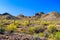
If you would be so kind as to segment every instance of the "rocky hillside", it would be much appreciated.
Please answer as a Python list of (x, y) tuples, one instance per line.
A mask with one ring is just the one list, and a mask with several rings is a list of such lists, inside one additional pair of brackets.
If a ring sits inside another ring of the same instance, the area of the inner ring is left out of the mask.
[[(2, 13), (4, 14), (0, 14), (0, 19), (8, 19), (8, 20), (11, 19), (18, 19), (16, 17), (11, 15), (8, 13)], [(1, 18), (1, 17), (2, 17), (3, 18)]]
[(0, 14), (0, 40), (60, 40), (60, 13), (56, 12), (50, 12), (48, 13), (41, 12), (37, 13), (33, 16), (25, 16), (21, 14), (17, 16), (14, 16), (8, 13), (6, 13)]
[(56, 20), (58, 18), (59, 19), (60, 18), (60, 14), (56, 12), (50, 12), (46, 14), (47, 13), (40, 12), (38, 13), (37, 13), (33, 16), (25, 16), (21, 14), (17, 16), (9, 15), (11, 14), (7, 13), (0, 14), (0, 19), (2, 16), (2, 19), (18, 19), (16, 20), (20, 19), (29, 18), (35, 19), (33, 18), (37, 19), (37, 18), (45, 20)]

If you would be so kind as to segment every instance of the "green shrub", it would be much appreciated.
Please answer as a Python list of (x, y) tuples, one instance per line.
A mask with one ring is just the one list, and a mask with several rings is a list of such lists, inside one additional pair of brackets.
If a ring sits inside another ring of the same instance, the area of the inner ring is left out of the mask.
[(8, 25), (6, 29), (8, 32), (14, 32), (17, 28), (17, 26), (12, 23), (13, 24)]
[(47, 28), (48, 32), (53, 33), (56, 29), (55, 25), (51, 24), (53, 25), (49, 25)]
[(2, 27), (0, 27), (0, 34), (4, 34), (5, 29)]
[(53, 35), (55, 34), (50, 34), (48, 38), (48, 40), (56, 40), (55, 36)]
[(43, 27), (39, 27), (41, 26), (37, 27), (27, 27), (29, 28), (25, 31), (30, 34), (39, 33), (43, 31)]
[(30, 20), (23, 20), (22, 22), (21, 20), (21, 25), (26, 26), (30, 24), (29, 21)]
[(55, 35), (56, 39), (59, 40), (60, 40), (60, 32), (56, 32)]
[(26, 31), (26, 33), (31, 34), (33, 34), (35, 29), (34, 27), (29, 27)]
[(44, 34), (42, 33), (38, 33), (39, 37), (44, 37)]
[(42, 33), (37, 33), (39, 34), (34, 33), (33, 38), (34, 36), (34, 40), (36, 40), (36, 38), (43, 37), (44, 37), (46, 36)]

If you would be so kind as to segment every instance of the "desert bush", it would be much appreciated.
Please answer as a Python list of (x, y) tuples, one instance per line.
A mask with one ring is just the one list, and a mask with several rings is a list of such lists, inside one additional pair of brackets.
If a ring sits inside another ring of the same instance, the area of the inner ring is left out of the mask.
[(50, 21), (41, 21), (40, 24), (45, 25), (43, 24), (47, 24), (47, 25), (51, 23)]
[(34, 33), (33, 36), (35, 38), (39, 37), (38, 36), (38, 34)]
[(13, 24), (8, 25), (6, 29), (8, 32), (14, 32), (16, 30), (17, 26), (12, 23)]
[(4, 30), (4, 25), (2, 24), (0, 24), (0, 34), (4, 34), (5, 28)]
[(50, 34), (48, 38), (48, 40), (56, 40), (55, 35), (54, 34)]
[(44, 31), (46, 29), (42, 26), (44, 25), (39, 25), (41, 26), (35, 27), (35, 33), (39, 33)]
[(43, 37), (46, 36), (42, 33), (38, 33), (39, 37)]
[(0, 27), (0, 34), (4, 34), (5, 30), (3, 27)]
[(48, 40), (56, 40), (56, 38), (48, 38)]
[(50, 38), (54, 38), (54, 34), (50, 34), (49, 37)]
[(18, 24), (19, 22), (19, 20), (15, 20), (15, 23)]
[(59, 40), (60, 40), (60, 32), (56, 32), (55, 35), (56, 39)]
[(13, 22), (15, 26), (18, 26), (19, 22), (19, 20), (14, 20), (14, 22)]
[(26, 26), (30, 24), (29, 21), (30, 20), (23, 20), (21, 23), (21, 25)]
[(43, 27), (39, 27), (41, 26), (37, 27), (28, 27), (27, 31), (26, 29), (27, 33), (31, 34), (43, 32), (44, 31)]
[(53, 25), (48, 25), (47, 30), (47, 31), (51, 33), (54, 32), (55, 32), (56, 28), (55, 25), (51, 24)]
[(5, 19), (0, 21), (2, 22), (0, 23), (4, 23), (8, 21)]
[(34, 27), (29, 27), (26, 31), (26, 33), (31, 34), (33, 34), (35, 29)]
[(33, 35), (34, 39), (42, 37), (44, 37), (46, 36), (42, 33), (37, 33), (39, 34), (34, 33)]

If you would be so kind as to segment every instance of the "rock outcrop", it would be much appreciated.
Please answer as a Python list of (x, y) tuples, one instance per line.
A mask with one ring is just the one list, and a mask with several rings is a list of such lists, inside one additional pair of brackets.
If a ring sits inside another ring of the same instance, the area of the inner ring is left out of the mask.
[(8, 19), (8, 20), (13, 19), (18, 19), (16, 17), (11, 15), (8, 13), (2, 13), (4, 14), (0, 14), (0, 18), (1, 17), (0, 19)]

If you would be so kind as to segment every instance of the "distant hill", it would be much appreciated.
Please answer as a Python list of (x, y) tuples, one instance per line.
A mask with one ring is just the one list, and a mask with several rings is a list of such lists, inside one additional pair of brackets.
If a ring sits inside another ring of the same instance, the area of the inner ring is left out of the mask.
[(34, 19), (39, 19), (37, 18), (44, 20), (56, 20), (60, 19), (60, 14), (56, 12), (50, 12), (47, 14), (42, 12), (38, 12), (40, 13), (37, 13), (33, 16), (25, 16), (21, 14), (17, 16), (14, 16), (8, 13), (6, 13), (0, 14), (0, 19), (2, 16), (2, 19), (23, 19), (27, 18)]
[(56, 12), (49, 12), (48, 14), (42, 13), (44, 12), (40, 12), (38, 13), (37, 13), (33, 16), (25, 16), (21, 14), (17, 16), (14, 16), (8, 13), (6, 13), (0, 14), (0, 19), (2, 16), (2, 19), (24, 19), (22, 18), (26, 19), (25, 18), (35, 19), (39, 19), (37, 18), (44, 20), (55, 20), (60, 19), (60, 14)]
[(3, 19), (9, 19), (7, 20), (12, 19), (18, 19), (16, 17), (8, 13), (2, 13), (4, 14), (0, 14), (0, 18)]

